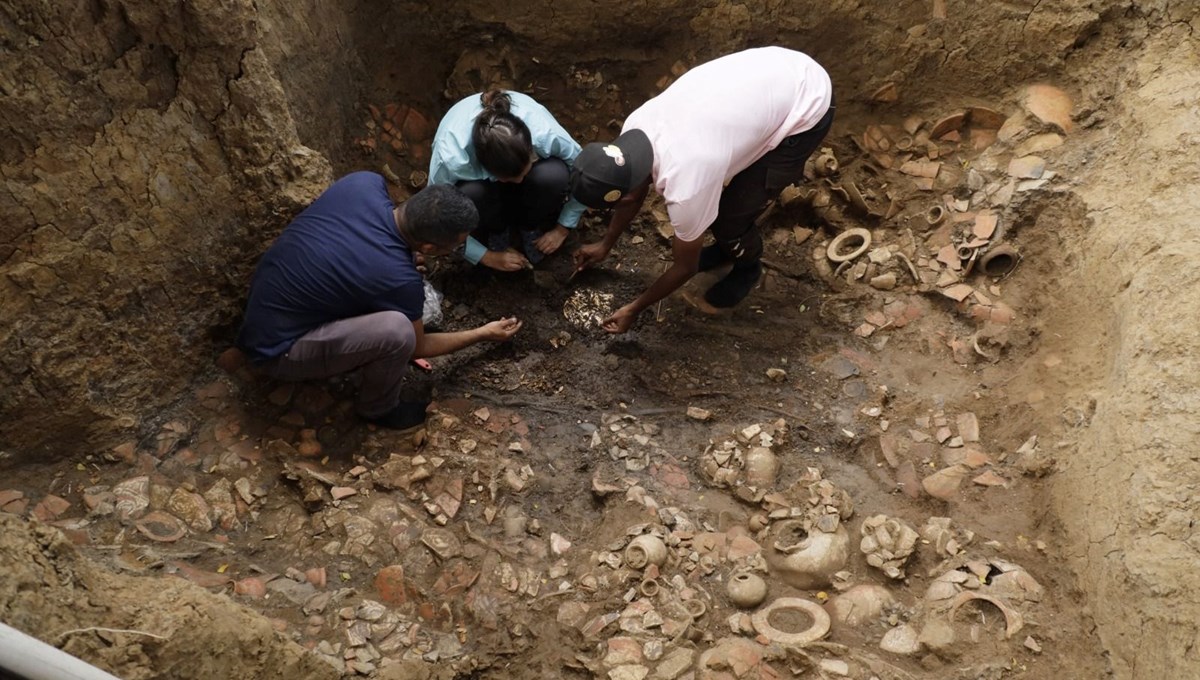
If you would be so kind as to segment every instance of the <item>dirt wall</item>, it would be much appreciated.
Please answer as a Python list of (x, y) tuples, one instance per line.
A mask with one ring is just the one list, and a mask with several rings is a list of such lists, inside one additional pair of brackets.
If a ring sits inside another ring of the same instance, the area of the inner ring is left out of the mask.
[(1084, 427), (1064, 433), (1053, 504), (1072, 536), (1070, 556), (1091, 599), (1093, 612), (1119, 678), (1191, 677), (1200, 665), (1200, 582), (1195, 568), (1200, 555), (1200, 534), (1195, 525), (1200, 509), (1199, 427), (1194, 416), (1200, 408), (1200, 327), (1192, 311), (1200, 304), (1200, 243), (1194, 219), (1200, 212), (1200, 170), (1194, 160), (1200, 156), (1200, 113), (1194, 99), (1200, 83), (1197, 35), (1200, 13), (1193, 7), (1182, 17), (1178, 5), (1137, 56), (1115, 81), (1114, 117), (1099, 135), (1079, 178), (1078, 194), (1086, 200), (1092, 225), (1081, 269), (1069, 273), (1068, 293), (1055, 313), (1062, 322), (1050, 326), (1083, 376), (1097, 376), (1075, 386), (1095, 408)]
[(0, 620), (127, 680), (184, 677), (198, 679), (258, 678), (269, 679), (303, 678), (315, 680), (341, 677), (331, 667), (275, 632), (267, 619), (180, 578), (141, 578), (116, 575), (81, 557), (58, 530), (24, 522), (10, 515), (0, 514), (0, 534), (3, 538), (0, 569), (6, 576), (0, 582)]
[(263, 216), (293, 210), (314, 197), (331, 176), (326, 160), (299, 144), (288, 103), (263, 50), (257, 48), (257, 19), (251, 2), (199, 2), (176, 6), (158, 3), (10, 2), (0, 5), (0, 38), (5, 46), (0, 78), (0, 265), (0, 449), (27, 456), (65, 455), (95, 448), (118, 431), (130, 431), (157, 408), (175, 399), (212, 352), (214, 329), (229, 323), (240, 305), (248, 266), (261, 248)]

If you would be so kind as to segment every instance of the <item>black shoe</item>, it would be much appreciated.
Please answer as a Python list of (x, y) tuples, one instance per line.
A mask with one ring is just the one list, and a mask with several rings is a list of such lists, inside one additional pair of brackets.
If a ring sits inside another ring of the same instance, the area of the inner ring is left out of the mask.
[(712, 286), (705, 294), (705, 300), (715, 308), (732, 308), (742, 301), (753, 289), (761, 277), (763, 270), (761, 262), (757, 260), (749, 263), (736, 263), (729, 274)]
[(369, 422), (384, 428), (403, 430), (412, 428), (425, 422), (430, 401), (402, 401), (389, 411), (379, 416), (365, 419)]
[(698, 270), (702, 272), (715, 269), (733, 260), (718, 244), (712, 244), (702, 248), (699, 260)]

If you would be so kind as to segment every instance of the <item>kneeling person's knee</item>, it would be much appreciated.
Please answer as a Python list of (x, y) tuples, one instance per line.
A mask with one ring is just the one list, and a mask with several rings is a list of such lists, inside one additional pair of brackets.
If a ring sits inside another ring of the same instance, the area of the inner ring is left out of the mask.
[(373, 316), (371, 323), (371, 332), (381, 345), (393, 350), (411, 353), (415, 346), (416, 338), (413, 323), (405, 314), (395, 311), (379, 312)]

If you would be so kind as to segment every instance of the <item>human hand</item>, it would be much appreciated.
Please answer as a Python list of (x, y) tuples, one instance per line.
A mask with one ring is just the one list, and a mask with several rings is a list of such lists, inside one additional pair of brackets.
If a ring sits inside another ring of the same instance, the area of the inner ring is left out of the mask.
[(522, 326), (522, 322), (515, 317), (504, 318), (487, 324), (479, 328), (483, 340), (497, 342), (502, 342), (508, 340), (519, 331)]
[(606, 319), (601, 322), (601, 327), (611, 334), (621, 334), (626, 332), (638, 318), (640, 312), (628, 305), (619, 309)]
[(512, 249), (501, 251), (488, 250), (480, 260), (481, 264), (498, 271), (511, 272), (532, 267), (524, 255)]
[(423, 274), (427, 273), (427, 268), (425, 265), (425, 257), (423, 253), (419, 252), (415, 252), (413, 255), (413, 262), (418, 272)]
[(568, 235), (569, 230), (565, 227), (561, 225), (557, 225), (534, 241), (534, 246), (541, 252), (548, 255), (557, 251), (565, 240)]
[(576, 271), (584, 269), (600, 262), (606, 258), (609, 252), (602, 242), (597, 242), (582, 246), (573, 253), (573, 257)]

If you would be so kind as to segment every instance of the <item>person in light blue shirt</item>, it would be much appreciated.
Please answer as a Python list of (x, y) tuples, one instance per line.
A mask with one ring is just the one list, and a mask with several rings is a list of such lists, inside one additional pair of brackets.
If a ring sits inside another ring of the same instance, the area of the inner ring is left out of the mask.
[[(527, 95), (495, 89), (459, 100), (443, 117), (433, 140), (428, 183), (455, 185), (475, 203), (481, 222), (464, 247), (466, 260), (503, 271), (517, 271), (558, 250), (585, 210), (584, 204), (568, 199), (567, 190), (571, 167), (581, 148), (546, 108)], [(514, 230), (519, 237), (524, 254), (510, 246)]]

